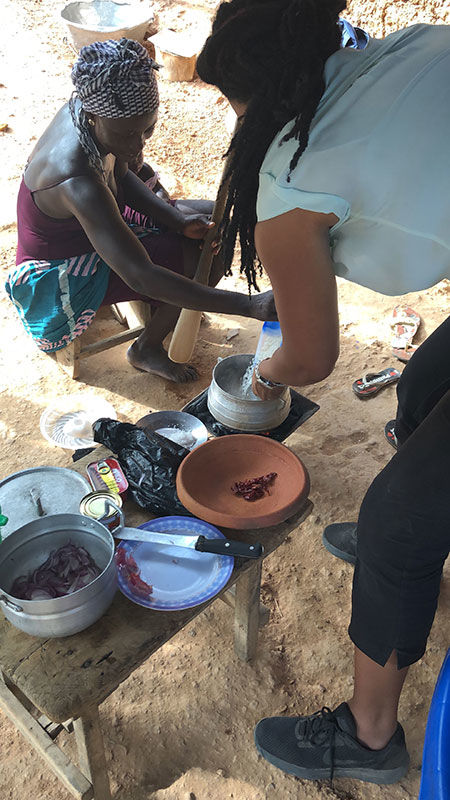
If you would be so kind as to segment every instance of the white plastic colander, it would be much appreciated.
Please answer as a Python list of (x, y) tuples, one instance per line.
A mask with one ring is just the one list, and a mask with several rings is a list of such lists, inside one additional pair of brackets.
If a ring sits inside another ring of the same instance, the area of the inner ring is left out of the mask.
[(117, 419), (116, 411), (111, 404), (103, 398), (90, 393), (81, 393), (72, 395), (63, 396), (54, 401), (42, 414), (40, 420), (40, 430), (45, 439), (55, 445), (72, 450), (91, 447), (97, 445), (93, 438), (92, 424), (98, 419), (102, 417)]

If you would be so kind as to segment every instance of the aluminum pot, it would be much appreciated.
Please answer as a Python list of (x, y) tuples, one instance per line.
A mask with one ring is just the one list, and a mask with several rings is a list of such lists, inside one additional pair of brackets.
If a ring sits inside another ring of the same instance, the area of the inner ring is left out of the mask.
[(291, 395), (288, 386), (279, 398), (272, 400), (264, 401), (254, 396), (246, 397), (243, 392), (242, 381), (244, 375), (254, 358), (252, 354), (240, 354), (221, 359), (216, 365), (213, 371), (212, 380), (208, 390), (207, 403), (209, 411), (217, 421), (233, 429), (245, 431), (261, 432), (273, 429), (282, 423), (289, 414), (291, 402)]
[[(42, 517), (26, 524), (8, 536), (0, 545), (0, 605), (7, 619), (16, 627), (32, 635), (45, 638), (68, 636), (84, 630), (100, 618), (110, 606), (117, 588), (117, 576), (114, 558), (114, 540), (107, 528), (99, 522), (79, 514), (59, 514)], [(35, 569), (46, 560), (51, 551), (69, 542), (85, 547), (101, 570), (101, 574), (91, 583), (67, 596), (43, 600), (19, 600), (9, 593), (15, 579)]]

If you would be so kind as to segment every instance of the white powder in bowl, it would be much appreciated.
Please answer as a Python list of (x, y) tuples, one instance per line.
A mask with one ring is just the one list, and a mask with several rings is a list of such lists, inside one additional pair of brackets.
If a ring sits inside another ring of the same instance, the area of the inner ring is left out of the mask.
[(264, 336), (264, 328), (263, 330), (263, 334), (259, 341), (256, 354), (247, 368), (242, 378), (242, 397), (246, 399), (255, 399), (256, 397), (252, 389), (252, 383), (253, 373), (257, 365), (262, 361), (271, 357), (280, 345), (280, 337), (276, 335)]
[(156, 433), (188, 449), (192, 448), (196, 444), (196, 440), (192, 435), (187, 432), (177, 428), (164, 427), (156, 430)]
[(253, 393), (252, 386), (252, 382), (253, 374), (256, 364), (256, 360), (252, 359), (244, 374), (242, 378), (242, 395), (244, 399), (253, 399), (257, 396)]

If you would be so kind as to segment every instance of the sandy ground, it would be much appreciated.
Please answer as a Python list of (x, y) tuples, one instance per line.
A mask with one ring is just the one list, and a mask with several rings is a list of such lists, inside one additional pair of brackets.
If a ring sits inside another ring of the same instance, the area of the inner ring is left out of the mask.
[[(289, 778), (257, 757), (252, 741), (252, 728), (259, 717), (279, 713), (312, 712), (324, 705), (332, 707), (352, 693), (352, 649), (346, 633), (350, 608), (352, 568), (332, 558), (320, 544), (324, 524), (355, 517), (369, 482), (394, 454), (383, 435), (384, 424), (395, 415), (395, 390), (391, 387), (364, 403), (352, 394), (351, 382), (366, 372), (399, 365), (390, 355), (388, 316), (398, 301), (340, 282), (342, 353), (333, 375), (305, 393), (322, 406), (320, 412), (289, 438), (288, 444), (305, 462), (311, 474), (313, 514), (279, 551), (264, 562), (263, 599), (271, 611), (270, 622), (261, 632), (258, 658), (253, 665), (238, 664), (232, 649), (232, 618), (223, 604), (215, 604), (130, 677), (101, 707), (112, 787), (118, 800), (326, 800), (404, 800), (418, 796), (422, 744), (429, 701), (450, 634), (446, 613), (450, 594), (448, 569), (443, 581), (439, 608), (425, 657), (411, 672), (402, 698), (400, 715), (405, 727), (412, 760), (410, 772), (400, 784), (382, 788), (347, 780), (310, 784)], [(11, 304), (1, 292), (0, 311), (3, 332), (0, 397), (1, 476), (37, 464), (70, 466), (70, 453), (47, 444), (39, 432), (39, 416), (55, 396), (90, 390), (112, 402), (121, 420), (135, 421), (150, 409), (177, 409), (209, 383), (212, 367), (220, 355), (253, 351), (260, 325), (247, 320), (210, 316), (200, 335), (194, 359), (202, 377), (196, 385), (176, 386), (133, 370), (125, 360), (125, 345), (84, 361), (79, 383), (71, 382), (50, 358), (40, 354), (22, 330)], [(56, 18), (57, 2), (3, 0), (2, 9), (2, 50), (0, 54), (0, 120), (11, 127), (0, 136), (2, 149), (0, 235), (2, 275), (13, 262), (15, 245), (15, 198), (20, 174), (33, 142), (70, 92), (69, 70), (75, 57)], [(161, 76), (161, 121), (146, 154), (160, 169), (167, 187), (178, 196), (214, 196), (221, 167), (220, 157), (226, 147), (226, 105), (217, 92), (199, 82), (170, 84)], [(37, 800), (68, 800), (69, 795), (5, 717), (0, 715), (0, 800), (32, 796)], [(347, 17), (377, 37), (412, 22), (450, 22), (447, 2), (367, 2), (351, 2)], [(422, 342), (447, 316), (449, 286), (445, 282), (429, 290), (405, 297), (424, 319), (417, 340)], [(181, 2), (156, 5), (162, 24), (180, 30), (202, 28), (214, 4)], [(96, 330), (120, 330), (117, 322), (104, 318), (96, 321)], [(67, 734), (61, 741), (63, 749), (72, 754), (75, 746)], [(227, 343), (226, 330), (240, 326), (239, 336)]]

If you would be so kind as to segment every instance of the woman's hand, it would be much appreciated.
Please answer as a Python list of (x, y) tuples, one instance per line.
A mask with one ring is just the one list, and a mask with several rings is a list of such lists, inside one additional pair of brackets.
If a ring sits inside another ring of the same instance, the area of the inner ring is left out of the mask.
[(262, 321), (276, 321), (278, 320), (274, 297), (272, 290), (270, 290), (263, 293), (252, 295), (249, 299), (250, 311), (249, 316)]
[(216, 224), (210, 220), (207, 216), (198, 214), (199, 215), (192, 215), (186, 216), (180, 232), (185, 236), (192, 239), (204, 239), (211, 228)]
[(270, 359), (266, 359), (260, 363), (253, 373), (252, 382), (252, 390), (254, 394), (262, 400), (273, 400), (278, 398), (285, 392), (286, 388), (285, 384), (270, 386), (264, 383), (264, 379), (270, 381)]

